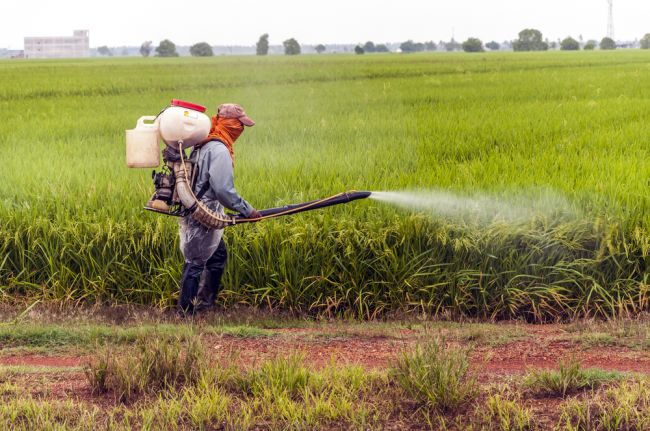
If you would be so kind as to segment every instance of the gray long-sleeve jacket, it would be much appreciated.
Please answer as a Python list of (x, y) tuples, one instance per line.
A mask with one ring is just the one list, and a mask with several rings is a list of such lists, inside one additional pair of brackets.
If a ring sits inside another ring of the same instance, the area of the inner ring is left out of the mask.
[(201, 201), (212, 201), (217, 200), (225, 207), (249, 217), (253, 207), (237, 193), (234, 184), (233, 165), (231, 156), (227, 148), (221, 141), (214, 140), (209, 142), (197, 149), (193, 149), (190, 158), (198, 172), (195, 182), (193, 190), (195, 194), (203, 193)]

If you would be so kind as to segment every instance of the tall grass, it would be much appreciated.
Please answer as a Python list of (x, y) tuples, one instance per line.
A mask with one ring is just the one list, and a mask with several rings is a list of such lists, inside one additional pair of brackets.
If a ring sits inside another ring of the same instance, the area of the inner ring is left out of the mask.
[(609, 382), (622, 379), (624, 374), (616, 372), (609, 372), (598, 369), (583, 369), (580, 364), (575, 358), (559, 362), (559, 368), (557, 371), (541, 370), (532, 370), (524, 379), (524, 386), (537, 395), (565, 397), (570, 394), (583, 390), (596, 388)]
[(414, 351), (401, 352), (391, 370), (391, 375), (408, 396), (424, 407), (442, 412), (453, 412), (459, 409), (472, 400), (477, 395), (477, 384), (475, 376), (469, 373), (469, 360), (467, 352), (456, 348), (449, 348), (440, 340), (434, 340), (423, 346), (417, 346)]
[(630, 315), (649, 310), (647, 268), (649, 241), (647, 217), (647, 137), (650, 83), (638, 78), (647, 70), (646, 54), (634, 51), (617, 53), (440, 55), (341, 57), (176, 59), (0, 62), (0, 148), (4, 151), (0, 193), (0, 292), (5, 300), (22, 295), (43, 299), (171, 304), (178, 286), (180, 262), (175, 220), (141, 212), (151, 190), (148, 173), (124, 168), (123, 130), (132, 127), (139, 116), (158, 112), (173, 96), (205, 104), (212, 110), (224, 101), (240, 102), (259, 123), (237, 142), (237, 186), (242, 195), (258, 208), (310, 199), (348, 189), (390, 190), (436, 188), (460, 194), (485, 193), (512, 199), (523, 194), (534, 197), (552, 191), (569, 199), (576, 218), (537, 217), (516, 227), (496, 222), (478, 226), (459, 220), (405, 212), (377, 203), (361, 203), (227, 231), (231, 257), (222, 300), (304, 312), (373, 318), (395, 310), (412, 310), (447, 316), (471, 316), (489, 319), (518, 317), (538, 321), (587, 316)]
[(179, 338), (173, 339), (165, 338), (147, 337), (139, 340), (136, 351), (128, 356), (119, 357), (109, 349), (85, 367), (84, 372), (94, 394), (100, 394), (111, 391), (114, 395), (116, 400), (128, 402), (143, 394), (156, 394), (160, 392), (196, 384), (206, 369), (204, 349), (197, 338), (191, 338), (185, 347)]

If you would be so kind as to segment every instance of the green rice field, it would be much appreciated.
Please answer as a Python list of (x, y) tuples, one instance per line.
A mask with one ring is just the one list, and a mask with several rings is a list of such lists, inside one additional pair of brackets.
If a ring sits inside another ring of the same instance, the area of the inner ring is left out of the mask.
[(139, 116), (157, 114), (174, 97), (206, 105), (212, 114), (222, 102), (239, 102), (258, 123), (236, 142), (236, 183), (239, 192), (258, 209), (305, 201), (350, 189), (380, 191), (423, 190), (489, 198), (523, 208), (550, 195), (563, 202), (563, 214), (548, 210), (511, 224), (499, 219), (477, 222), (470, 218), (396, 208), (381, 202), (367, 201), (226, 230), (230, 259), (221, 301), (310, 314), (375, 318), (398, 312), (416, 312), (439, 317), (520, 318), (534, 322), (581, 317), (629, 316), (649, 310), (650, 192), (650, 52), (633, 51), (577, 52), (382, 55), (342, 56), (173, 58), (0, 62), (0, 149), (0, 299), (173, 305), (182, 265), (176, 220), (141, 210), (153, 190), (149, 170), (128, 170), (125, 165), (124, 130), (134, 127)]

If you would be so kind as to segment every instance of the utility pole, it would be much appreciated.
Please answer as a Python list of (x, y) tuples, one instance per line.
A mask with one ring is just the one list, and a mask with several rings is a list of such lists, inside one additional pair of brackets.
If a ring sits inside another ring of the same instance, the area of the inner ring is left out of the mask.
[(607, 33), (607, 37), (614, 39), (614, 32), (613, 11), (613, 0), (607, 0), (608, 6), (608, 12)]

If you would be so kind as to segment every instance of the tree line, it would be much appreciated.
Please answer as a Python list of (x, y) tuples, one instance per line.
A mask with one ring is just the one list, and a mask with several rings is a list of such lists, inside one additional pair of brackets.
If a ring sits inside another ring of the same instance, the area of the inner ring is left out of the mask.
[[(565, 51), (586, 50), (593, 50), (598, 47), (602, 50), (611, 50), (616, 49), (616, 42), (611, 38), (605, 37), (599, 41), (589, 40), (585, 42), (569, 37), (557, 42), (553, 42), (543, 38), (541, 31), (534, 29), (525, 29), (518, 33), (518, 38), (511, 42), (512, 50), (517, 51), (544, 51), (558, 48)], [(487, 49), (493, 51), (501, 49), (499, 42), (493, 41), (484, 44), (479, 38), (471, 37), (461, 43), (453, 39), (447, 42), (441, 41), (437, 45), (434, 41), (422, 42), (416, 42), (408, 40), (400, 44), (400, 52), (407, 53), (444, 50), (449, 51), (483, 52)], [(155, 56), (162, 57), (175, 57), (179, 55), (176, 49), (176, 45), (169, 39), (164, 39), (155, 49), (152, 41), (144, 41), (140, 48), (140, 54), (144, 57), (148, 57), (155, 52)], [(357, 54), (391, 52), (386, 44), (377, 44), (369, 41), (364, 44), (358, 44), (353, 51)], [(206, 42), (199, 42), (190, 47), (191, 56), (205, 57), (214, 55), (211, 45)], [(301, 45), (294, 37), (283, 41), (284, 55), (301, 55)], [(269, 34), (262, 34), (256, 44), (256, 54), (262, 56), (269, 54)], [(650, 49), (650, 32), (640, 40), (640, 48), (645, 49)], [(102, 46), (98, 48), (99, 55), (113, 55), (108, 46)], [(327, 49), (325, 45), (319, 44), (313, 48), (319, 54), (324, 53)]]

